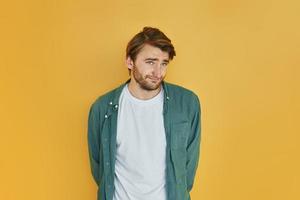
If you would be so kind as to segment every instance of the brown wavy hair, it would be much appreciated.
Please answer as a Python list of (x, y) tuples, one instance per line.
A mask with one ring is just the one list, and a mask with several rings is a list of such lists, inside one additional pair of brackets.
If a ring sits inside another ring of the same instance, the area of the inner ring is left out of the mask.
[(142, 31), (138, 33), (131, 39), (127, 45), (126, 52), (126, 58), (130, 57), (134, 62), (138, 54), (145, 44), (148, 44), (156, 47), (169, 54), (169, 58), (171, 61), (175, 55), (176, 57), (176, 53), (173, 45), (172, 44), (170, 39), (161, 31), (157, 28), (150, 27), (146, 26), (148, 27), (144, 27)]

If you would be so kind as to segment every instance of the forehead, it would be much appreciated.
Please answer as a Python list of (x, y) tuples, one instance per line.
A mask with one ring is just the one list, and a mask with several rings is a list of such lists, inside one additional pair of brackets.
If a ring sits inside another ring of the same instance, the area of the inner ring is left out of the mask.
[(152, 46), (153, 45), (145, 44), (141, 50), (139, 52), (137, 56), (138, 59), (138, 57), (143, 58), (156, 58), (164, 60), (169, 60), (169, 53), (161, 50), (160, 48)]

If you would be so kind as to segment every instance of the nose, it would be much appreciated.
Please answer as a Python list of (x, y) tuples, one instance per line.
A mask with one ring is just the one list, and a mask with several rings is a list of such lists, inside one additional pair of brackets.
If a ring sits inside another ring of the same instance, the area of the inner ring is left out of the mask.
[(159, 63), (155, 65), (154, 64), (153, 70), (153, 74), (155, 77), (160, 78), (162, 73), (161, 70), (160, 64)]

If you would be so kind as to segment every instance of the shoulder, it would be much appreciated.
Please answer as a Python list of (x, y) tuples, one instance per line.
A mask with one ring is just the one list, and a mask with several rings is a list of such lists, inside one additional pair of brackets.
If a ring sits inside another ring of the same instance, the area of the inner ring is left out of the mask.
[[(173, 120), (183, 121), (187, 120), (188, 121), (192, 121), (201, 111), (200, 105), (200, 101), (196, 93), (191, 90), (179, 85), (169, 83), (165, 83), (167, 94), (169, 97), (169, 101), (170, 109), (169, 109), (173, 118)], [(182, 120), (177, 120), (180, 119)]]
[(97, 111), (99, 111), (105, 107), (110, 104), (110, 103), (118, 94), (122, 86), (119, 86), (97, 97), (93, 102), (91, 106), (91, 109), (93, 109)]
[(182, 99), (186, 101), (192, 101), (196, 103), (199, 103), (199, 98), (197, 94), (191, 90), (186, 88), (182, 86), (177, 85), (172, 83), (169, 83), (165, 82), (166, 87), (168, 91), (169, 96), (170, 96), (176, 99)]

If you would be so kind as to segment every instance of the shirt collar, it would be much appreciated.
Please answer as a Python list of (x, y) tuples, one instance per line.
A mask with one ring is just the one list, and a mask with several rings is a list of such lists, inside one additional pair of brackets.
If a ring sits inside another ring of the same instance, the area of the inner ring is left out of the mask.
[[(128, 79), (128, 80), (119, 86), (115, 91), (113, 95), (112, 100), (108, 103), (115, 106), (116, 104), (117, 106), (119, 102), (119, 98), (122, 91), (126, 85), (127, 84), (129, 83), (131, 79)], [(162, 81), (162, 84), (161, 82), (164, 92), (164, 100), (167, 100), (167, 102), (170, 98), (168, 94), (168, 90), (167, 83), (168, 82)]]

